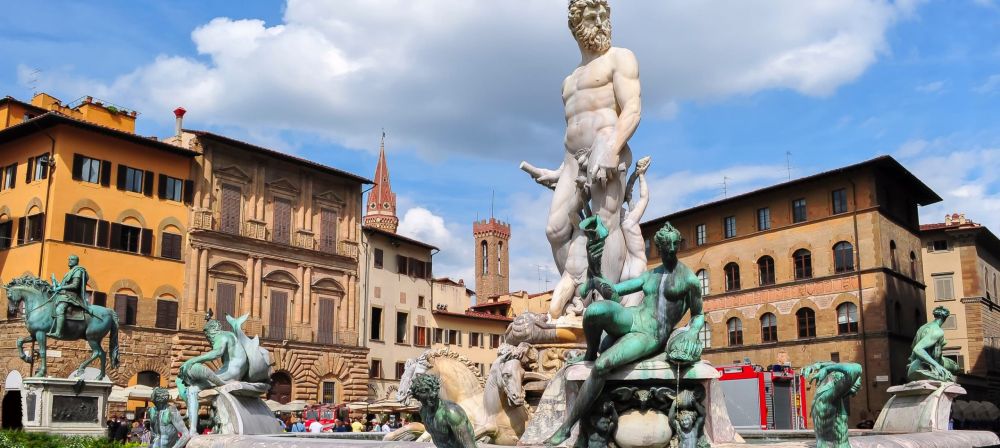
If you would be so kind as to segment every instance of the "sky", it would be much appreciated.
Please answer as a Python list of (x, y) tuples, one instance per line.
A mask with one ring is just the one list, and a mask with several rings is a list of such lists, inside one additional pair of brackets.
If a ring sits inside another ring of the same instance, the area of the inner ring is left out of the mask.
[[(566, 25), (566, 0), (367, 0), (252, 2), (55, 0), (11, 3), (0, 18), (0, 93), (28, 101), (34, 91), (46, 91), (67, 102), (88, 94), (139, 112), (138, 133), (163, 137), (172, 134), (174, 107), (186, 107), (185, 127), (215, 131), (372, 178), (383, 128), (392, 184), (399, 200), (400, 233), (441, 247), (434, 260), (435, 274), (473, 282), (472, 221), (493, 215), (511, 224), (511, 289), (535, 292), (551, 288), (557, 277), (543, 231), (551, 194), (517, 169), (521, 160), (552, 169), (559, 165), (564, 127), (560, 83), (579, 63), (579, 52)], [(920, 209), (921, 223), (941, 222), (946, 213), (960, 212), (1000, 233), (1000, 0), (837, 0), (612, 0), (613, 45), (633, 50), (640, 64), (643, 120), (630, 142), (635, 157), (650, 155), (651, 200), (645, 220), (694, 205), (887, 154), (897, 158), (945, 200)]]

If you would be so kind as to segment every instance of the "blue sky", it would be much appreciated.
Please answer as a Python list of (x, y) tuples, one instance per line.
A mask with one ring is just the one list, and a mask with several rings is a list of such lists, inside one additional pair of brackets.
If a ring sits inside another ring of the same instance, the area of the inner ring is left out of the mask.
[[(380, 130), (386, 128), (392, 183), (400, 199), (401, 231), (443, 247), (435, 262), (436, 274), (472, 279), (471, 221), (489, 214), (491, 191), (496, 191), (496, 216), (513, 222), (512, 288), (534, 290), (546, 287), (538, 266), (555, 280), (542, 230), (550, 196), (516, 168), (520, 160), (554, 168), (561, 156), (562, 123), (559, 84), (579, 60), (577, 51), (565, 24), (564, 0), (507, 3), (449, 0), (383, 0), (330, 2), (295, 0), (288, 2), (74, 2), (16, 3), (0, 20), (0, 85), (2, 92), (27, 101), (34, 87), (68, 101), (91, 94), (140, 111), (139, 133), (164, 136), (171, 134), (173, 107), (188, 108), (187, 127), (214, 130), (367, 176), (373, 174)], [(793, 178), (887, 154), (896, 156), (946, 200), (921, 212), (923, 222), (940, 221), (946, 211), (964, 212), (974, 220), (1000, 230), (1000, 106), (1000, 5), (987, 0), (883, 2), (874, 0), (701, 2), (613, 1), (614, 44), (632, 49), (639, 58), (643, 91), (643, 121), (631, 144), (636, 155), (653, 155), (650, 178), (654, 194), (646, 218), (721, 197), (724, 176), (731, 194), (785, 180), (787, 151)]]

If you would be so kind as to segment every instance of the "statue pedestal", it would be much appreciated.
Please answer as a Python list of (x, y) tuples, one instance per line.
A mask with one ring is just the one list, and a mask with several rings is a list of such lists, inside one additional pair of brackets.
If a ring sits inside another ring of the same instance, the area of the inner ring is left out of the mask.
[(256, 383), (234, 382), (204, 392), (204, 396), (210, 396), (211, 406), (217, 425), (213, 430), (213, 434), (228, 434), (251, 435), (276, 434), (283, 432), (283, 428), (278, 422), (273, 413), (262, 400), (261, 395), (267, 392), (270, 386), (263, 383)]
[(888, 401), (882, 410), (875, 424), (874, 430), (890, 432), (925, 432), (943, 430), (948, 430), (952, 404), (956, 396), (966, 394), (965, 389), (953, 382), (944, 382), (928, 380), (920, 380), (901, 385), (890, 387), (887, 392), (894, 394)]
[[(672, 429), (662, 424), (667, 421), (667, 412), (672, 401), (662, 396), (665, 391), (675, 392), (678, 386), (683, 388), (701, 386), (705, 393), (701, 403), (705, 409), (704, 434), (711, 444), (742, 443), (743, 439), (736, 432), (730, 421), (718, 378), (722, 375), (710, 364), (703, 361), (678, 370), (665, 361), (665, 355), (660, 355), (652, 359), (628, 365), (616, 370), (609, 375), (602, 394), (597, 403), (609, 400), (608, 396), (623, 388), (630, 388), (629, 398), (614, 398), (619, 416), (615, 440), (619, 446), (665, 447), (669, 445)], [(592, 363), (581, 363), (567, 366), (558, 372), (550, 382), (518, 445), (540, 445), (564, 421), (582, 382), (590, 377)], [(572, 447), (579, 430), (578, 424), (572, 437), (563, 445)]]
[(106, 435), (106, 427), (108, 400), (113, 383), (106, 379), (102, 381), (90, 380), (83, 382), (82, 387), (78, 388), (78, 380), (72, 379), (30, 377), (23, 379), (22, 402), (22, 416), (23, 430), (27, 432), (43, 432), (63, 435), (102, 436)]

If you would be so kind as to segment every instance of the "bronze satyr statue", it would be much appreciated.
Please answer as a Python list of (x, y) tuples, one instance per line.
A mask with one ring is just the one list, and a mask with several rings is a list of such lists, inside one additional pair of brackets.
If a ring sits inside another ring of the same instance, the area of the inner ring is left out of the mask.
[(943, 357), (942, 350), (945, 345), (944, 332), (941, 327), (950, 314), (949, 310), (941, 305), (933, 310), (934, 320), (922, 325), (917, 331), (912, 346), (907, 375), (909, 381), (932, 380), (946, 382), (955, 382), (955, 374), (959, 369), (958, 365), (950, 359)]
[(475, 441), (472, 426), (466, 413), (458, 404), (440, 398), (440, 379), (434, 375), (419, 374), (413, 380), (410, 389), (412, 396), (421, 403), (420, 415), (426, 429), (430, 434), (435, 446), (446, 448), (475, 448)]
[(862, 369), (861, 365), (854, 363), (836, 363), (827, 361), (815, 363), (803, 369), (801, 373), (817, 386), (811, 410), (817, 442), (817, 448), (851, 448), (848, 439), (848, 399), (857, 393), (861, 386), (861, 377)]
[[(608, 376), (613, 370), (630, 363), (647, 359), (666, 350), (670, 362), (680, 365), (690, 364), (700, 360), (702, 344), (698, 336), (704, 324), (700, 283), (691, 270), (676, 258), (681, 238), (680, 233), (668, 223), (656, 233), (653, 240), (661, 255), (662, 267), (644, 273), (637, 278), (612, 285), (594, 272), (603, 249), (603, 237), (607, 235), (599, 216), (593, 216), (581, 222), (580, 226), (589, 237), (588, 250), (592, 275), (581, 287), (581, 296), (585, 296), (590, 288), (596, 289), (606, 300), (594, 301), (584, 312), (583, 325), (588, 350), (582, 360), (595, 362), (590, 376), (582, 385), (565, 421), (546, 442), (547, 445), (558, 445), (567, 439), (573, 426), (586, 414), (601, 393)], [(691, 315), (690, 325), (687, 331), (674, 337), (670, 347), (666, 346), (669, 335), (689, 310)], [(643, 292), (643, 300), (638, 306), (626, 307), (620, 304), (621, 297), (639, 291)], [(608, 336), (601, 340), (604, 333)]]

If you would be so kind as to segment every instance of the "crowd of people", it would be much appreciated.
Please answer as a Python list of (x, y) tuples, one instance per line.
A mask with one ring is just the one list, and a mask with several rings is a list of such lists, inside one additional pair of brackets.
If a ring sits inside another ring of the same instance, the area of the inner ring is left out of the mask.
[(307, 432), (311, 433), (332, 432), (390, 432), (400, 428), (408, 423), (405, 418), (379, 420), (373, 416), (366, 418), (353, 418), (326, 420), (314, 419), (307, 419), (302, 413), (290, 414), (284, 418), (278, 417), (286, 432)]
[(148, 445), (151, 441), (152, 435), (150, 429), (150, 423), (147, 421), (129, 420), (121, 416), (114, 416), (106, 422), (108, 440), (124, 443), (138, 443), (144, 445)]

